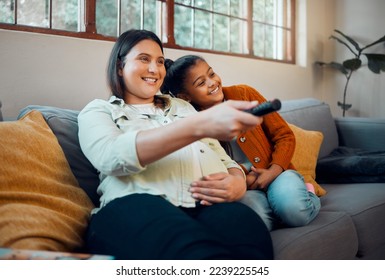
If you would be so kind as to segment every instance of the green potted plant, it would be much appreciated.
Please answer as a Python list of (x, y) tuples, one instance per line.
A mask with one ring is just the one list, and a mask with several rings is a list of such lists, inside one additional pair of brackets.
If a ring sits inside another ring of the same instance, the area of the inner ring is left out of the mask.
[(362, 61), (362, 56), (366, 56), (368, 64), (367, 65), (370, 71), (374, 73), (379, 74), (383, 71), (385, 71), (385, 54), (364, 52), (371, 47), (385, 41), (385, 36), (363, 47), (360, 46), (355, 40), (338, 30), (333, 30), (338, 35), (331, 35), (330, 38), (335, 40), (345, 46), (353, 55), (353, 57), (345, 60), (341, 63), (333, 61), (328, 63), (317, 61), (316, 64), (320, 66), (327, 67), (338, 70), (340, 72), (345, 76), (346, 80), (343, 93), (343, 98), (342, 102), (338, 101), (337, 105), (342, 108), (344, 118), (345, 113), (353, 104), (346, 104), (346, 97), (348, 85), (354, 71), (358, 70), (359, 68), (363, 66)]

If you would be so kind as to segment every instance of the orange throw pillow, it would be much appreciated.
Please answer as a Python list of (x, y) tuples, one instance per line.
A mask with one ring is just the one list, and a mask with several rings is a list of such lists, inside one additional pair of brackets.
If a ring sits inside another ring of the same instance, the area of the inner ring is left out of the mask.
[(296, 146), (292, 161), (293, 164), (299, 173), (303, 176), (306, 183), (311, 183), (315, 188), (315, 192), (317, 196), (323, 196), (327, 192), (315, 181), (316, 177), (316, 173), (315, 171), (319, 152), (323, 139), (323, 134), (318, 131), (313, 131), (305, 130), (296, 126), (292, 124), (288, 124), (292, 130), (295, 136), (296, 140)]
[(0, 122), (0, 247), (19, 249), (59, 251), (72, 251), (83, 246), (83, 239), (93, 205), (88, 197), (78, 184), (71, 170), (57, 139), (39, 111), (32, 111), (18, 121)]

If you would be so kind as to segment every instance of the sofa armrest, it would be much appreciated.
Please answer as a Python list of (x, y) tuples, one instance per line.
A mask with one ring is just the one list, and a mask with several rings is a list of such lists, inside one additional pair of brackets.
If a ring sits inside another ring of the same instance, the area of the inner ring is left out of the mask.
[(384, 144), (385, 142), (385, 119), (379, 118), (371, 118), (349, 117), (337, 117), (335, 121), (339, 138), (339, 145), (354, 148), (358, 148), (368, 150), (368, 151), (385, 150)]

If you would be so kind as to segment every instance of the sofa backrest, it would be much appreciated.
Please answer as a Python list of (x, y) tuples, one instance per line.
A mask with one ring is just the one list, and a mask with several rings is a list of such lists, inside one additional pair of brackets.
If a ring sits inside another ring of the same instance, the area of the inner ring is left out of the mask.
[(97, 171), (85, 156), (80, 147), (78, 136), (78, 125), (77, 118), (79, 111), (46, 106), (34, 105), (30, 105), (21, 110), (19, 114), (18, 119), (32, 110), (37, 110), (42, 113), (47, 123), (57, 138), (59, 143), (62, 148), (68, 162), (73, 173), (78, 181), (79, 185), (86, 193), (94, 204), (95, 206), (99, 207), (99, 196), (97, 193), (97, 188), (100, 182), (99, 179), (99, 175)]
[(338, 146), (338, 135), (335, 122), (330, 110), (329, 105), (317, 99), (311, 98), (299, 99), (282, 101), (282, 107), (279, 113), (288, 123), (291, 123), (306, 130), (311, 130), (323, 132), (324, 137), (319, 154), (319, 159), (328, 155)]

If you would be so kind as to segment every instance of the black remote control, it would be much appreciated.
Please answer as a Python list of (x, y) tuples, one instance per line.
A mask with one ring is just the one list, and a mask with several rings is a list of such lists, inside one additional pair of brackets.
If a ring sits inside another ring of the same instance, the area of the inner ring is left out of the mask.
[(264, 102), (251, 109), (244, 111), (250, 113), (256, 116), (262, 116), (269, 113), (276, 111), (278, 111), (281, 107), (281, 103), (279, 99), (275, 99), (273, 100)]

